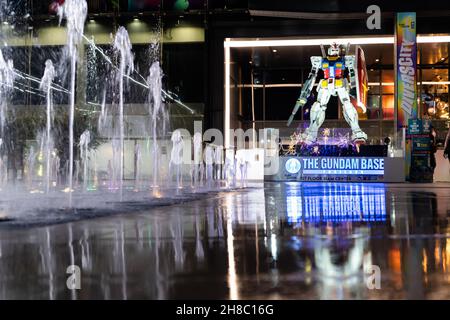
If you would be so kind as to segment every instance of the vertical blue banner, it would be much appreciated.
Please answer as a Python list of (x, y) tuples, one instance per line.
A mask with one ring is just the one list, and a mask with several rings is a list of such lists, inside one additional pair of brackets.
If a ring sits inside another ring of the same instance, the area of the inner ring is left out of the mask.
[(417, 45), (416, 22), (416, 13), (412, 12), (405, 12), (401, 13), (397, 13), (396, 19), (395, 36), (395, 74), (396, 78), (395, 93), (395, 110), (397, 126), (398, 130), (408, 125), (408, 120), (417, 118), (418, 109), (417, 96)]

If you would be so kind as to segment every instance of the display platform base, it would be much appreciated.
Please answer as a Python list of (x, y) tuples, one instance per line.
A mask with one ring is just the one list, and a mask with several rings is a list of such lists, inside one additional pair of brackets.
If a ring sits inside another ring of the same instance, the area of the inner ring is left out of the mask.
[(381, 157), (332, 157), (310, 156), (280, 156), (278, 170), (276, 174), (265, 176), (265, 181), (306, 181), (315, 182), (319, 181), (330, 182), (405, 182), (405, 158)]

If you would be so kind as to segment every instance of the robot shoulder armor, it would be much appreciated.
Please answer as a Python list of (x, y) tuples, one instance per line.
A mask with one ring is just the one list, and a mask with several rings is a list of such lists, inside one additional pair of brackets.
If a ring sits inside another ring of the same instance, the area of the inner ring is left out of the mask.
[(356, 59), (354, 55), (346, 55), (345, 58), (345, 62), (347, 65), (350, 64), (354, 64), (355, 60), (356, 62), (355, 58)]
[(311, 63), (313, 66), (320, 67), (320, 66), (322, 62), (322, 57), (320, 56), (311, 56)]

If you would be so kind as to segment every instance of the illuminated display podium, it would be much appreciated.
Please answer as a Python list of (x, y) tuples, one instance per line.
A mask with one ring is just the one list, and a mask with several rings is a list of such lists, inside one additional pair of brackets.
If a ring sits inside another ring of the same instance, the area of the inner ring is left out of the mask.
[(298, 156), (280, 156), (278, 168), (278, 172), (273, 175), (266, 175), (265, 181), (313, 181), (336, 182), (405, 182), (405, 162), (403, 158), (387, 157), (342, 157)]

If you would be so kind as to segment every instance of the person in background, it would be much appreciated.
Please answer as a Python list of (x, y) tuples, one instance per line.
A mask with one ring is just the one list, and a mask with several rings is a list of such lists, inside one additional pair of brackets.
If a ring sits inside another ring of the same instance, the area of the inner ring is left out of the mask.
[(447, 135), (445, 139), (444, 150), (444, 158), (448, 159), (450, 163), (450, 125), (448, 130)]
[(432, 169), (433, 175), (436, 167), (436, 157), (435, 155), (437, 151), (437, 140), (436, 142), (437, 133), (434, 127), (431, 127), (430, 134), (430, 166)]

